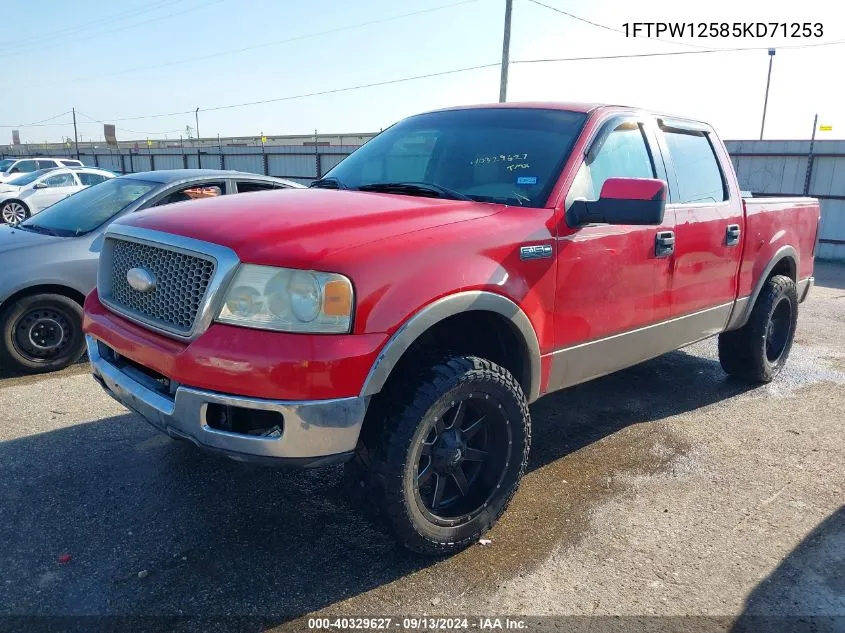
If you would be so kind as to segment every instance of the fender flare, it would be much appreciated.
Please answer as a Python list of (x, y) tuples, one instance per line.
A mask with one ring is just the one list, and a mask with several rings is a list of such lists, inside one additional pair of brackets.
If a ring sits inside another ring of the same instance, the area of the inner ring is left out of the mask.
[(770, 274), (779, 263), (785, 259), (790, 260), (795, 271), (796, 283), (799, 279), (798, 262), (798, 256), (796, 251), (792, 246), (786, 245), (779, 248), (774, 254), (762, 272), (751, 294), (747, 297), (737, 299), (727, 325), (725, 331), (735, 330), (744, 326), (748, 320), (759, 296)]
[(379, 354), (365, 381), (360, 396), (371, 396), (381, 391), (389, 376), (403, 355), (424, 332), (446, 318), (469, 311), (492, 312), (505, 317), (512, 325), (524, 344), (528, 358), (528, 389), (525, 395), (529, 403), (539, 398), (541, 371), (540, 350), (536, 332), (527, 316), (516, 303), (504, 296), (486, 291), (467, 291), (446, 296), (433, 302), (414, 314), (393, 334)]

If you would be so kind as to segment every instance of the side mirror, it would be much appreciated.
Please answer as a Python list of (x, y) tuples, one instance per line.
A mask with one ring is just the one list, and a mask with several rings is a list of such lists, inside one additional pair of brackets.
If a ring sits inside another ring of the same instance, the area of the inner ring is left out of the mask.
[(586, 224), (595, 223), (638, 225), (660, 225), (663, 221), (667, 192), (667, 185), (663, 180), (644, 178), (609, 178), (603, 183), (599, 201), (575, 200), (566, 214), (567, 224), (572, 228)]
[(36, 183), (33, 185), (33, 189), (41, 189), (48, 188), (49, 184), (48, 186), (45, 182), (38, 182), (40, 183)]

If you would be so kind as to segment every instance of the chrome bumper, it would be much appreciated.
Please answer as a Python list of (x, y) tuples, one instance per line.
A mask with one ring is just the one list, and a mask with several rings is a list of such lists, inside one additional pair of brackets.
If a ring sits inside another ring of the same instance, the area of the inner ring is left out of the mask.
[(797, 294), (799, 302), (800, 303), (804, 302), (807, 298), (811, 289), (814, 285), (814, 277), (809, 277), (809, 278), (799, 281), (797, 285)]
[[(188, 440), (200, 447), (224, 453), (235, 459), (312, 467), (344, 461), (350, 457), (355, 448), (366, 411), (368, 398), (356, 397), (338, 399), (297, 402), (269, 400), (236, 396), (179, 386), (172, 397), (163, 395), (147, 387), (102, 356), (97, 339), (87, 335), (86, 342), (93, 375), (110, 396), (147, 420), (150, 424), (174, 438)], [(206, 410), (210, 404), (276, 412), (283, 416), (283, 429), (279, 437), (265, 437), (217, 430), (206, 424)]]

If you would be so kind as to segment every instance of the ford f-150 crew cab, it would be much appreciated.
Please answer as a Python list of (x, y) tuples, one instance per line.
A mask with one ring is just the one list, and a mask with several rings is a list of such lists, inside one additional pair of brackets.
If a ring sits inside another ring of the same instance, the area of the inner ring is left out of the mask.
[(204, 200), (131, 215), (109, 227), (103, 244), (97, 288), (86, 299), (84, 325), (93, 374), (108, 393), (169, 435), (239, 459), (308, 466), (345, 462), (351, 479), (371, 495), (401, 544), (418, 551), (443, 554), (473, 543), (503, 513), (524, 472), (531, 436), (528, 404), (547, 394), (615, 371), (718, 334), (720, 362), (728, 374), (754, 382), (769, 382), (783, 366), (791, 348), (799, 307), (812, 286), (820, 207), (812, 198), (743, 199), (726, 149), (709, 125), (623, 107), (568, 104), (505, 104), (444, 110), (410, 117), (384, 131), (307, 189)]

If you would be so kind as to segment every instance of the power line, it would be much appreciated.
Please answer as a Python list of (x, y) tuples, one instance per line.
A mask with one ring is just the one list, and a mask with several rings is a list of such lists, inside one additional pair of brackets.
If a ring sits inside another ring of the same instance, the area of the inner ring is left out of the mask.
[[(182, 131), (181, 129), (172, 130), (157, 132), (146, 132), (115, 126), (115, 129), (120, 131), (127, 132), (134, 134), (140, 134), (146, 136), (158, 136), (175, 133), (178, 133)], [(106, 124), (106, 121), (101, 120), (77, 110), (77, 113), (86, 118), (91, 122), (102, 124)]]
[[(210, 112), (286, 101), (345, 92), (455, 74), (496, 67), (500, 66), (500, 61), (452, 69), (441, 71), (319, 91), (233, 104), (223, 105), (200, 109), (204, 112)], [(760, 50), (769, 47), (738, 47), (732, 48), (646, 53), (535, 59), (513, 60), (510, 64), (526, 64), (568, 62), (661, 57), (715, 53), (727, 53)], [(151, 119), (194, 114), (194, 109), (173, 112), (115, 118), (109, 120), (114, 122)], [(783, 49), (802, 49), (845, 44), (845, 39), (829, 42), (779, 47)], [(60, 125), (67, 125), (58, 123), (40, 123), (35, 126)], [(25, 125), (17, 126), (3, 125), (2, 127), (28, 127)]]
[(60, 125), (67, 125), (70, 123), (55, 123), (47, 124), (45, 123), (66, 115), (71, 114), (71, 111), (67, 111), (60, 114), (38, 121), (32, 123), (13, 125), (0, 125), (0, 128), (15, 128), (38, 127), (46, 127)]
[[(515, 60), (509, 63), (516, 64), (548, 63), (559, 62), (604, 60), (638, 58), (659, 57), (716, 53), (725, 53), (767, 50), (773, 47), (761, 46), (759, 47), (739, 47), (684, 51), (627, 54), (571, 57), (563, 58), (549, 58), (525, 60)], [(778, 47), (777, 50), (804, 49), (845, 44), (845, 39), (828, 42), (793, 45)]]
[[(150, 19), (114, 28), (102, 33), (102, 35), (109, 35), (155, 22), (162, 20), (171, 18), (198, 10), (206, 8), (211, 5), (220, 3), (226, 0), (213, 0), (203, 5), (198, 5), (187, 8), (181, 11), (167, 13)], [(30, 54), (35, 50), (47, 50), (63, 46), (63, 42), (59, 42), (45, 46), (39, 46), (31, 51), (16, 52), (4, 57), (10, 57), (23, 54)], [(185, 0), (174, 0), (171, 5)], [(60, 82), (51, 82), (51, 86)], [(93, 39), (92, 35), (86, 39)]]
[[(152, 6), (145, 7), (140, 9), (136, 8), (126, 12), (104, 17), (72, 26), (45, 33), (39, 35), (38, 44), (56, 37), (65, 37), (70, 34), (76, 34), (80, 29), (85, 30), (95, 25), (98, 25), (129, 17), (133, 17), (144, 13), (157, 10), (158, 8), (166, 5), (184, 1), (185, 0), (165, 0)], [(0, 42), (0, 45), (5, 49), (20, 43), (32, 43), (32, 38), (29, 37), (17, 40), (7, 41)]]
[[(528, 0), (528, 2), (541, 6), (571, 18), (589, 25), (621, 34), (626, 35), (625, 31), (589, 20), (558, 8), (544, 3), (537, 0)], [(665, 40), (661, 38), (648, 36), (640, 36), (652, 40), (667, 44), (712, 50), (708, 46), (674, 41), (672, 40)]]
[(221, 57), (225, 57), (241, 53), (280, 45), (369, 26), (434, 12), (453, 7), (478, 2), (478, 0), (461, 0), (452, 3), (406, 13), (316, 32), (239, 48), (225, 50), (203, 55), (144, 66), (130, 68), (58, 82), (51, 82), (51, 86), (57, 83), (75, 83), (143, 71), (152, 70)]

